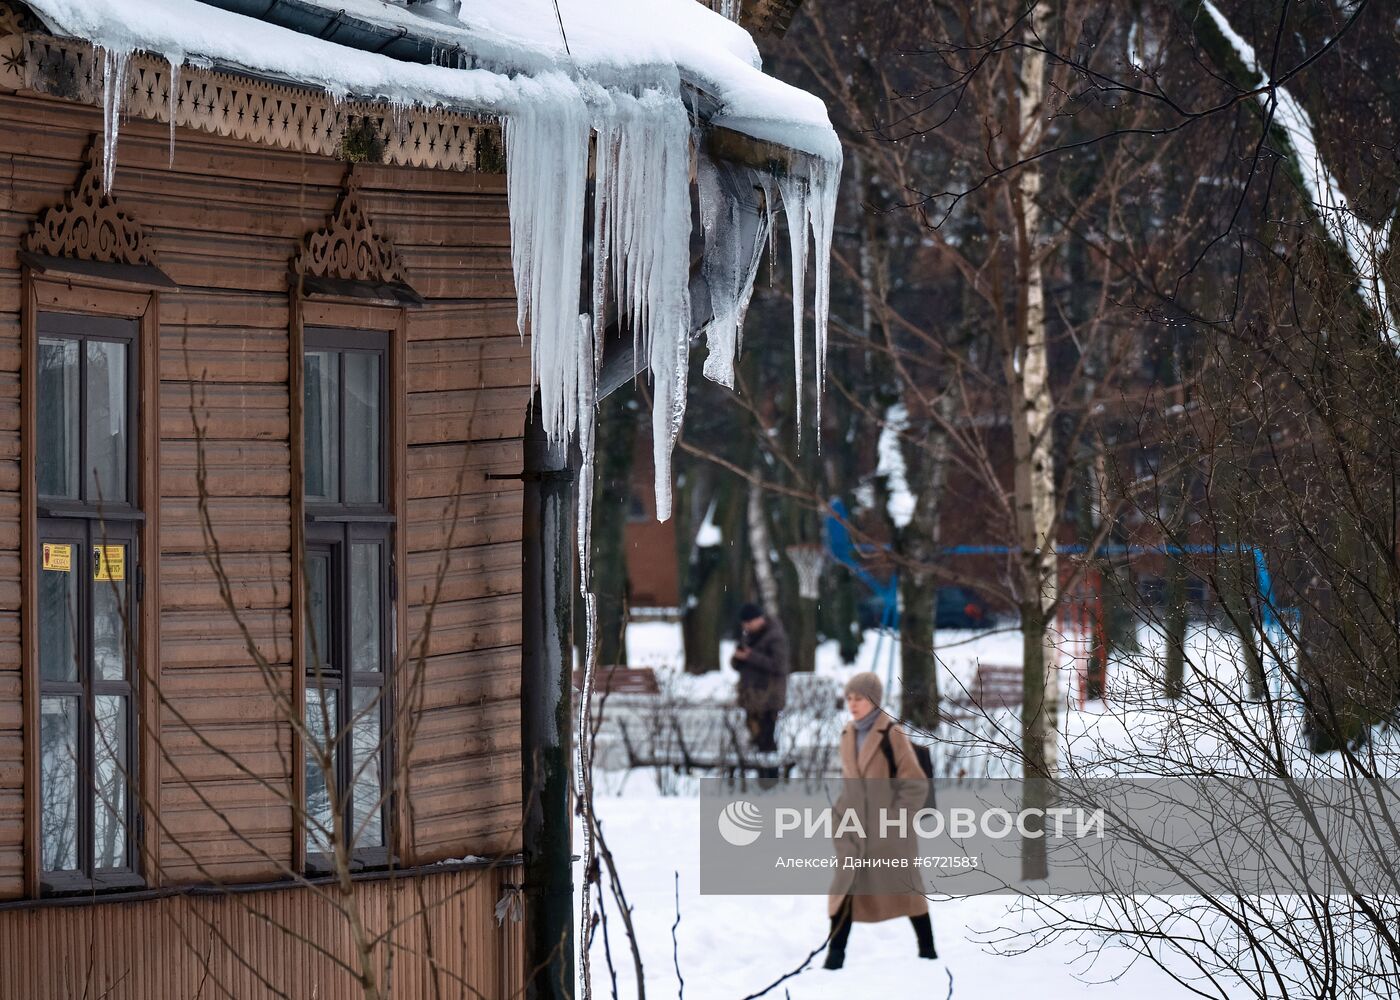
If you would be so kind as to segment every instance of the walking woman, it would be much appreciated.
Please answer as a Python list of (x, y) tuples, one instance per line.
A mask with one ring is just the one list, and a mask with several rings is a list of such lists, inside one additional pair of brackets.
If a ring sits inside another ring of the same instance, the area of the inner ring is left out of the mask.
[[(910, 818), (923, 805), (928, 782), (909, 741), (894, 719), (880, 709), (884, 689), (876, 673), (865, 672), (854, 675), (848, 682), (844, 693), (852, 718), (841, 734), (840, 754), (845, 785), (837, 806), (838, 817), (846, 807), (858, 810), (865, 832), (879, 832), (879, 810), (905, 808)], [(880, 869), (881, 874), (838, 867), (829, 900), (831, 932), (824, 968), (841, 969), (853, 922), (870, 923), (908, 917), (915, 931), (920, 958), (937, 959), (928, 907), (912, 861), (918, 842), (913, 838), (890, 838), (877, 841), (848, 835), (838, 842), (839, 857), (908, 857), (908, 867)]]

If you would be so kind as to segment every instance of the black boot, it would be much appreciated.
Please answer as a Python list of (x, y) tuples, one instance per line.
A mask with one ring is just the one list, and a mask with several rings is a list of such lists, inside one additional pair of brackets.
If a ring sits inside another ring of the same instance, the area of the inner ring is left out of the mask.
[(846, 947), (851, 928), (850, 914), (848, 907), (843, 907), (836, 916), (831, 918), (831, 932), (826, 956), (823, 967), (829, 970), (836, 970), (843, 967)]
[(910, 920), (914, 927), (918, 941), (918, 954), (920, 958), (929, 959), (934, 959), (938, 958), (935, 946), (930, 916), (926, 913), (916, 916), (911, 916)]

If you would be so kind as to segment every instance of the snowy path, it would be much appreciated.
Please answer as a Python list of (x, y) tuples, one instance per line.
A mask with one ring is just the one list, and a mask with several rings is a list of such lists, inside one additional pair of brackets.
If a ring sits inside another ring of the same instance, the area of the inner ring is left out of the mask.
[[(698, 799), (650, 797), (645, 780), (629, 783), (627, 797), (598, 798), (597, 807), (637, 922), (648, 997), (702, 1000), (739, 1000), (761, 989), (795, 966), (824, 939), (827, 930), (825, 897), (700, 896)], [(853, 1000), (946, 997), (952, 972), (953, 998), (1032, 997), (1042, 999), (1131, 997), (1135, 1000), (1162, 1000), (1190, 995), (1158, 969), (1141, 962), (1124, 971), (1123, 960), (1106, 953), (1094, 968), (1086, 970), (1077, 947), (1067, 942), (1019, 956), (992, 955), (976, 938), (1015, 924), (1018, 918), (1008, 914), (1007, 898), (936, 902), (931, 905), (940, 961), (915, 958), (914, 935), (906, 920), (853, 928), (845, 969), (833, 973), (820, 968), (820, 955), (806, 971), (783, 984), (792, 1000)], [(615, 912), (609, 915), (619, 997), (634, 997), (632, 966)], [(611, 982), (600, 937), (592, 950), (594, 996), (611, 997)], [(673, 965), (671, 928), (676, 916), (676, 873), (678, 872), (681, 917), (676, 936), (683, 994)], [(766, 996), (783, 998), (783, 986)]]

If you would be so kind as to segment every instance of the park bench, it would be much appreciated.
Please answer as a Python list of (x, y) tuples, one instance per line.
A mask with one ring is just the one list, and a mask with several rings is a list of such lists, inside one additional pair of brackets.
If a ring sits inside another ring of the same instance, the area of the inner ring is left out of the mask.
[(1002, 710), (1019, 711), (1023, 693), (1022, 682), (1023, 672), (1021, 666), (1011, 665), (979, 663), (970, 684), (963, 690), (955, 691), (950, 697), (943, 699), (942, 717), (955, 722), (982, 718)]
[(720, 745), (707, 752), (694, 750), (688, 743), (678, 717), (669, 719), (670, 740), (651, 739), (651, 747), (639, 746), (624, 720), (618, 719), (618, 724), (628, 771), (638, 768), (667, 768), (678, 774), (691, 774), (698, 771), (722, 773), (731, 784), (736, 780), (744, 787), (750, 774), (757, 776), (764, 770), (775, 770), (788, 782), (797, 763), (794, 758), (781, 756), (775, 752), (763, 753), (750, 749), (740, 736), (731, 719), (726, 716), (722, 721), (725, 736)]
[(987, 664), (978, 664), (971, 689), (972, 703), (985, 712), (1006, 709), (1020, 710), (1023, 696), (1023, 670), (1020, 666)]
[[(595, 695), (629, 694), (658, 695), (661, 691), (654, 671), (651, 667), (598, 666), (594, 671), (593, 686)], [(583, 670), (574, 670), (573, 683), (576, 690), (582, 690), (584, 678)]]

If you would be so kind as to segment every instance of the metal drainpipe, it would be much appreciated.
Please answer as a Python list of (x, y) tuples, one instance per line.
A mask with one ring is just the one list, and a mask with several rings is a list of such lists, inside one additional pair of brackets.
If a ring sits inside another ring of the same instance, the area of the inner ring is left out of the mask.
[[(580, 453), (563, 440), (552, 445), (534, 417), (540, 412), (538, 392), (533, 399), (524, 438), (524, 466), (521, 733), (527, 1000), (571, 1000), (575, 993), (572, 858), (573, 613), (575, 589), (574, 488)], [(726, 167), (724, 181), (745, 207), (740, 237), (759, 255), (768, 229), (748, 168)], [(631, 337), (614, 337), (605, 358), (597, 390), (600, 400), (636, 375), (643, 366), (632, 355)], [(580, 312), (591, 310), (592, 243), (594, 198), (590, 182), (585, 213), (585, 248), (580, 287)], [(709, 288), (699, 267), (691, 277), (693, 338), (711, 319)]]
[(535, 418), (539, 411), (539, 398), (536, 394), (526, 426), (524, 443), (523, 582), (523, 631), (521, 712), (524, 875), (526, 996), (532, 1000), (565, 1000), (574, 996), (571, 773), (572, 618), (573, 604), (572, 511), (575, 474), (568, 445), (562, 441), (551, 444)]

